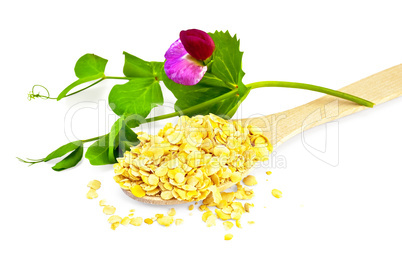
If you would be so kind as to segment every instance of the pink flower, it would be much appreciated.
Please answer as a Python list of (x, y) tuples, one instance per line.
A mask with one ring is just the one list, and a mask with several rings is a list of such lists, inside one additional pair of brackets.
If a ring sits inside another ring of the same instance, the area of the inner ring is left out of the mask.
[(203, 61), (209, 58), (212, 54), (215, 48), (215, 45), (211, 37), (205, 32), (195, 29), (180, 32), (180, 38), (173, 43), (165, 54), (166, 61), (164, 67), (166, 75), (172, 80), (177, 83), (185, 85), (195, 85), (201, 80), (207, 70), (207, 68)]

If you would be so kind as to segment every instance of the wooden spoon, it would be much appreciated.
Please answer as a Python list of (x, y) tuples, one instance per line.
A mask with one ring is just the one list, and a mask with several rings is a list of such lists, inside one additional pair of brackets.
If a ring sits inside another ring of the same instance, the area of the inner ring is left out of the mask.
[[(254, 125), (259, 127), (263, 130), (263, 134), (267, 137), (275, 148), (297, 134), (316, 126), (329, 122), (368, 108), (353, 102), (327, 95), (311, 102), (289, 110), (265, 116), (240, 120), (242, 125)], [(354, 83), (339, 90), (371, 101), (378, 105), (402, 95), (402, 64), (400, 64)], [(123, 190), (126, 194), (137, 201), (157, 205), (171, 205), (188, 203), (188, 202), (175, 199), (165, 200), (155, 196), (145, 196), (141, 198), (136, 197), (128, 190)], [(223, 191), (235, 184), (229, 182), (220, 186), (218, 190)], [(250, 171), (250, 169), (243, 174), (244, 178)]]

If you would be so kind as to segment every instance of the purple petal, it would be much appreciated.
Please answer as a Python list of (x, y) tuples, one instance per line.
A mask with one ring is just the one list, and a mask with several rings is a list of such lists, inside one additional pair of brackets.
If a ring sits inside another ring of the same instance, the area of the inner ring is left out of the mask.
[(205, 66), (199, 61), (195, 59), (190, 55), (188, 54), (180, 40), (180, 38), (173, 43), (165, 54), (166, 61), (164, 65), (165, 72), (168, 77), (175, 82), (184, 85), (194, 85), (198, 83), (202, 78), (207, 70), (207, 67)]

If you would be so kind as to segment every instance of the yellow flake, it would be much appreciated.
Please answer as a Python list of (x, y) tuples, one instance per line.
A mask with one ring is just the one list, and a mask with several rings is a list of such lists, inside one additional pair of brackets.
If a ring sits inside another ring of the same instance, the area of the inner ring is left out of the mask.
[(228, 203), (234, 202), (233, 201), (235, 198), (235, 193), (233, 192), (221, 192), (222, 201), (223, 200), (224, 200)]
[(224, 240), (228, 240), (227, 241), (232, 239), (233, 238), (233, 234), (227, 234), (224, 236)]
[(120, 225), (120, 222), (116, 222), (111, 224), (111, 229), (114, 230)]
[(148, 183), (151, 185), (158, 185), (159, 181), (158, 175), (157, 177), (155, 174), (150, 174), (148, 178)]
[(87, 186), (91, 188), (91, 189), (98, 190), (101, 186), (101, 182), (97, 180), (93, 180), (89, 182)]
[(176, 144), (180, 143), (183, 137), (183, 133), (181, 131), (177, 131), (167, 136), (168, 141), (172, 144)]
[(236, 225), (238, 228), (242, 228), (240, 221), (241, 220), (236, 220)]
[(188, 208), (189, 210), (193, 210), (194, 209), (194, 205), (190, 205)]
[(98, 197), (98, 192), (97, 194), (96, 190), (92, 189), (90, 189), (87, 194), (86, 197), (89, 199), (93, 199)]
[(240, 172), (235, 172), (231, 174), (230, 179), (233, 183), (239, 183), (237, 182), (241, 181), (242, 177)]
[(136, 218), (132, 218), (130, 221), (130, 225), (131, 224), (135, 226), (140, 226), (142, 224), (143, 220), (143, 218), (141, 217), (134, 217)]
[(212, 211), (208, 210), (207, 211), (203, 213), (202, 218), (203, 221), (206, 222), (208, 218), (212, 215), (213, 215)]
[(107, 215), (111, 215), (115, 213), (116, 209), (115, 207), (109, 205), (105, 205), (107, 206), (104, 206), (103, 211), (103, 213)]
[(176, 215), (176, 212), (174, 208), (171, 208), (168, 212), (167, 214), (170, 216), (172, 216)]
[(246, 176), (243, 180), (243, 183), (248, 186), (253, 186), (257, 184), (257, 182), (255, 176), (251, 175)]
[(255, 224), (255, 222), (253, 221), (248, 221), (248, 224)]
[(112, 224), (118, 222), (120, 223), (122, 220), (123, 219), (119, 216), (117, 215), (113, 215), (109, 217), (108, 222)]
[(169, 169), (165, 166), (162, 166), (158, 167), (155, 171), (155, 175), (159, 176), (160, 177), (165, 176), (167, 174), (168, 170)]
[(106, 201), (107, 200), (103, 199), (99, 201), (99, 205), (101, 206), (105, 206), (106, 205)]
[(135, 209), (130, 209), (129, 212), (133, 212), (131, 213), (135, 212)]
[(179, 225), (183, 223), (183, 219), (176, 219), (175, 222), (176, 225)]
[(209, 216), (208, 217), (206, 221), (207, 228), (208, 227), (215, 226), (216, 224), (216, 217), (217, 219), (216, 215), (213, 215), (213, 214)]
[(266, 173), (267, 175), (271, 175), (272, 173), (272, 171), (267, 171)]
[(219, 209), (215, 209), (215, 213), (216, 212), (218, 218), (225, 221), (226, 220), (227, 220), (231, 219), (231, 215), (227, 214), (223, 212), (221, 212), (223, 211)]
[(232, 222), (228, 221), (224, 221), (223, 224), (223, 225), (225, 229), (226, 230), (230, 230), (234, 225)]
[(143, 221), (149, 225), (153, 224), (154, 221), (150, 218), (147, 218)]
[(131, 219), (130, 218), (126, 216), (126, 217), (123, 218), (120, 223), (121, 224), (125, 226), (129, 224)]
[(161, 198), (165, 200), (168, 200), (173, 198), (173, 195), (171, 191), (163, 191), (161, 194)]
[(156, 214), (155, 217), (157, 218), (161, 218), (165, 215), (161, 214)]
[(248, 130), (249, 130), (251, 134), (256, 135), (263, 135), (263, 134), (262, 130), (259, 127), (250, 125), (248, 126)]
[(208, 209), (208, 207), (207, 206), (203, 204), (204, 205), (200, 205), (199, 208), (200, 211), (204, 211)]
[(226, 200), (224, 199), (223, 199), (218, 203), (217, 207), (220, 209), (224, 209), (223, 208), (227, 207), (228, 204)]
[(217, 187), (214, 185), (213, 185), (209, 187), (210, 192), (211, 190), (212, 196), (214, 203), (220, 203), (222, 200), (221, 194)]
[(272, 195), (277, 198), (281, 198), (282, 196), (282, 192), (281, 191), (277, 189), (273, 189), (272, 191)]
[(245, 203), (244, 205), (244, 209), (246, 212), (250, 212), (250, 207), (254, 207), (254, 204), (249, 203)]
[(132, 187), (131, 187), (130, 191), (131, 191), (133, 195), (140, 198), (144, 197), (146, 193), (145, 192), (140, 185), (136, 185)]
[(161, 225), (168, 227), (169, 226), (173, 223), (174, 220), (172, 216), (164, 216), (160, 218), (157, 218), (157, 222)]

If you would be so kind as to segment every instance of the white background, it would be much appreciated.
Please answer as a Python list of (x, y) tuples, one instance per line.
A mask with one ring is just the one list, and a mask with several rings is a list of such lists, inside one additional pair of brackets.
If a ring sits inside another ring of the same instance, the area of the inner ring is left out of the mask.
[[(257, 266), (402, 266), (402, 219), (401, 130), (402, 97), (339, 120), (339, 164), (334, 167), (316, 158), (305, 149), (299, 135), (279, 147), (275, 154), (286, 159), (286, 168), (260, 168), (253, 171), (259, 182), (255, 188), (255, 208), (242, 219), (243, 229), (232, 228), (234, 239), (224, 242), (225, 231), (219, 220), (216, 227), (207, 228), (201, 220), (201, 214), (197, 209), (190, 214), (186, 205), (177, 208), (177, 217), (185, 219), (183, 225), (166, 228), (158, 225), (122, 226), (113, 232), (97, 202), (102, 198), (117, 208), (116, 214), (124, 216), (134, 207), (136, 216), (150, 217), (157, 213), (166, 213), (168, 208), (142, 205), (125, 196), (113, 180), (112, 166), (92, 167), (86, 159), (76, 168), (58, 173), (51, 170), (52, 163), (29, 167), (17, 161), (16, 157), (42, 158), (61, 145), (71, 141), (65, 133), (71, 131), (80, 139), (89, 138), (105, 132), (114, 119), (110, 111), (103, 111), (109, 90), (117, 81), (107, 81), (87, 91), (59, 102), (52, 100), (27, 101), (27, 93), (35, 83), (45, 85), (54, 97), (75, 78), (73, 70), (76, 60), (85, 53), (94, 53), (109, 60), (106, 70), (107, 75), (121, 76), (124, 59), (122, 52), (126, 51), (147, 60), (161, 61), (166, 50), (183, 29), (198, 28), (206, 31), (227, 30), (240, 37), (246, 83), (265, 80), (281, 80), (310, 83), (337, 89), (402, 62), (402, 22), (400, 1), (143, 1), (3, 1), (0, 9), (1, 41), (0, 45), (2, 172), (0, 183), (1, 216), (0, 223), (0, 266), (130, 266), (204, 266), (208, 265)], [(274, 113), (306, 103), (322, 95), (313, 92), (280, 88), (255, 89), (239, 109), (238, 117)], [(325, 145), (325, 125), (306, 132), (308, 143), (320, 149)], [(97, 200), (86, 200), (87, 182), (93, 179), (101, 180), (102, 186)], [(96, 107), (79, 110), (66, 127), (64, 119), (69, 110), (78, 103)], [(270, 193), (274, 187), (283, 191), (283, 198), (277, 200)], [(167, 102), (174, 103), (174, 97), (165, 90)], [(157, 113), (170, 112), (170, 108), (157, 108)], [(268, 169), (274, 173), (268, 177), (265, 173)], [(255, 220), (254, 226), (246, 223), (250, 220)], [(154, 125), (159, 128), (167, 121)]]

